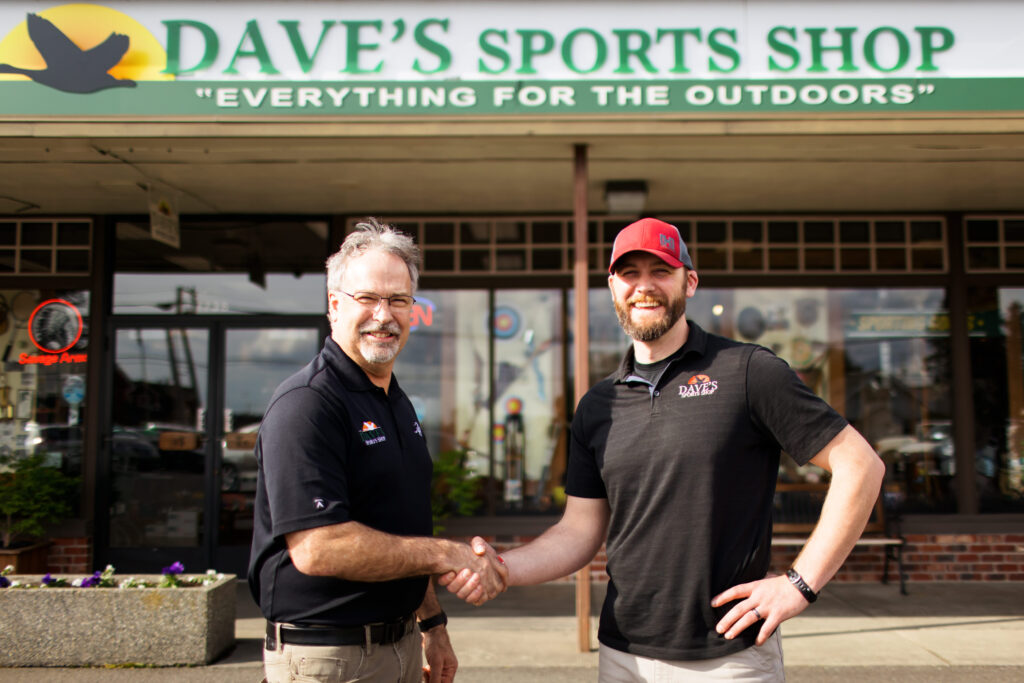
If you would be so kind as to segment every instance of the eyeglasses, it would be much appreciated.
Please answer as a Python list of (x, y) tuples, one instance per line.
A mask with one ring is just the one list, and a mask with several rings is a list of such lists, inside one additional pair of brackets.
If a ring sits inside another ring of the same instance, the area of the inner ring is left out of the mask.
[(342, 290), (338, 290), (342, 293), (350, 297), (357, 303), (368, 308), (376, 309), (382, 301), (387, 301), (392, 310), (403, 311), (410, 309), (412, 305), (416, 301), (413, 296), (402, 294), (396, 294), (389, 296), (384, 296), (371, 292), (358, 292), (351, 294)]

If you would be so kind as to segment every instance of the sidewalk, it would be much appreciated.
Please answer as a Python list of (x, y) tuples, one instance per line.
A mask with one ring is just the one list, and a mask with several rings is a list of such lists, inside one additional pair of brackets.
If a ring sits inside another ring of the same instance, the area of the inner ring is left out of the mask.
[[(783, 642), (788, 680), (792, 683), (898, 680), (902, 683), (944, 683), (948, 681), (1001, 682), (1024, 679), (1024, 583), (925, 583), (909, 585), (910, 596), (900, 596), (897, 586), (876, 584), (834, 584), (827, 587), (817, 603), (785, 625)], [(443, 593), (441, 599), (451, 619), (449, 629), (460, 663), (458, 683), (565, 682), (597, 681), (596, 617), (592, 619), (593, 652), (578, 653), (574, 587), (565, 583), (542, 586), (510, 589), (508, 593), (480, 608), (468, 606)], [(144, 683), (148, 682), (255, 683), (261, 679), (260, 654), (264, 622), (240, 582), (236, 634), (239, 640), (233, 653), (206, 667), (153, 669), (0, 669), (0, 683)], [(592, 602), (595, 615), (600, 607), (604, 586), (595, 583)]]

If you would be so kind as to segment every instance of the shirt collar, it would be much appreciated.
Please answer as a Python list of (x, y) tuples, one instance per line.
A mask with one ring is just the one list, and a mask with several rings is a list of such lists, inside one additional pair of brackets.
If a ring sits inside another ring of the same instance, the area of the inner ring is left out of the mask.
[[(708, 334), (697, 324), (688, 320), (688, 338), (681, 348), (672, 354), (675, 358), (668, 364), (671, 365), (688, 355), (693, 354), (703, 356), (706, 351), (708, 340)], [(635, 366), (635, 357), (633, 345), (631, 344), (624, 356), (615, 375), (615, 382), (620, 383), (626, 382), (634, 374)]]
[[(349, 389), (359, 391), (371, 391), (381, 389), (372, 382), (364, 370), (344, 352), (342, 348), (329, 335), (325, 340), (322, 355), (328, 366), (338, 374)], [(392, 372), (388, 392), (389, 394), (398, 387), (394, 373)]]

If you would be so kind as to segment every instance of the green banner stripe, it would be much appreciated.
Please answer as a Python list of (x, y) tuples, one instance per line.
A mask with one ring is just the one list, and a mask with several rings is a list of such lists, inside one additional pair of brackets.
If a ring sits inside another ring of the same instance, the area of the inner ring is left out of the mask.
[(299, 82), (265, 81), (141, 82), (134, 88), (115, 88), (90, 94), (67, 94), (33, 82), (0, 81), (0, 116), (97, 116), (120, 115), (256, 116), (521, 115), (667, 113), (672, 114), (786, 112), (989, 112), (1024, 111), (1024, 78), (944, 79), (761, 80), (541, 81), (443, 81), (379, 81)]

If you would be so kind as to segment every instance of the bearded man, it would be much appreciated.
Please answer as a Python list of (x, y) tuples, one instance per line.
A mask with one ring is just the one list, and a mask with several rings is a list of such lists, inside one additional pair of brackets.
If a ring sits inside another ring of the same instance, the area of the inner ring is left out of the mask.
[[(536, 584), (570, 574), (588, 563), (606, 538), (608, 586), (600, 620), (599, 681), (606, 682), (723, 680), (784, 681), (779, 624), (803, 611), (842, 564), (862, 532), (879, 493), (885, 466), (867, 442), (847, 421), (805, 386), (787, 364), (766, 348), (710, 334), (685, 318), (686, 301), (695, 295), (699, 280), (687, 249), (674, 225), (647, 217), (624, 228), (613, 243), (608, 282), (620, 326), (634, 340), (617, 371), (593, 387), (580, 401), (572, 423), (566, 508), (562, 519), (535, 541), (504, 553), (510, 585)], [(786, 576), (769, 576), (773, 498), (782, 449), (800, 464), (813, 463), (831, 472), (831, 484), (818, 525)], [(459, 595), (469, 595), (475, 583), (468, 570), (443, 576), (440, 582)]]

